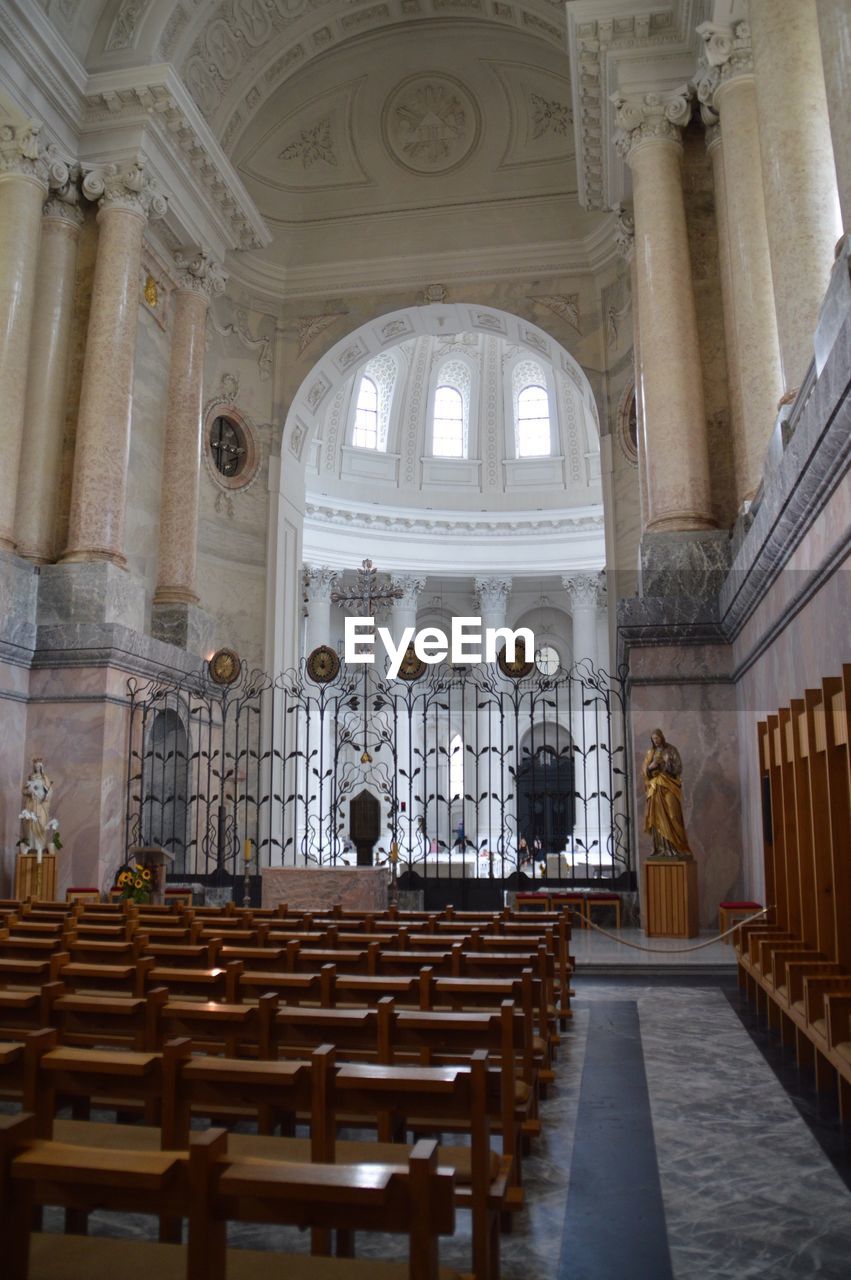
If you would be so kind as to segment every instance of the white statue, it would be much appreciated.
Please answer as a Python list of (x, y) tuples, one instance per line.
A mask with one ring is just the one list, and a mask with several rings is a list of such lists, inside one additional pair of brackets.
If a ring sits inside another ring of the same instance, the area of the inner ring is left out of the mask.
[(31, 773), (23, 787), (24, 807), (19, 816), (22, 823), (22, 837), (18, 847), (21, 853), (35, 851), (39, 866), (45, 852), (55, 845), (59, 826), (58, 821), (50, 818), (50, 798), (53, 786), (52, 782), (45, 773), (42, 759), (33, 759)]

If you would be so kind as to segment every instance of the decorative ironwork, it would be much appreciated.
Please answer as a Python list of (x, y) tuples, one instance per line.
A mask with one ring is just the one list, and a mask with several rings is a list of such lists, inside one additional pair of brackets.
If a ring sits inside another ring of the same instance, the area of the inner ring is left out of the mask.
[(209, 660), (208, 667), (211, 679), (218, 685), (231, 685), (239, 678), (241, 666), (239, 658), (235, 651), (227, 648), (223, 648), (216, 651)]
[(275, 678), (241, 665), (234, 684), (217, 685), (207, 669), (194, 678), (129, 682), (130, 720), (125, 818), (126, 846), (158, 842), (174, 855), (172, 878), (226, 885), (242, 881), (241, 848), (246, 837), (253, 842), (252, 877), (265, 865), (351, 865), (356, 855), (350, 835), (351, 800), (367, 791), (381, 805), (382, 836), (360, 858), (394, 868), (399, 889), (443, 884), (451, 900), (465, 902), (486, 879), (497, 889), (543, 878), (564, 883), (628, 883), (632, 873), (626, 753), (623, 743), (624, 671), (613, 677), (585, 662), (549, 677), (533, 666), (526, 677), (508, 678), (496, 664), (431, 666), (418, 681), (388, 680), (377, 667), (339, 668), (331, 679), (316, 684), (305, 661)]

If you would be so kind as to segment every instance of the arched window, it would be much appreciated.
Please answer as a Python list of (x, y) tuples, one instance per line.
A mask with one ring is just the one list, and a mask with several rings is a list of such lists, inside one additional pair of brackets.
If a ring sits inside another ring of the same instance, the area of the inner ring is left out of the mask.
[(514, 368), (513, 381), (515, 420), (515, 439), (516, 457), (523, 458), (549, 456), (552, 452), (552, 441), (550, 417), (550, 405), (546, 375), (541, 365), (535, 360), (527, 359), (519, 362)]
[(434, 399), (432, 426), (432, 453), (434, 457), (451, 458), (466, 458), (468, 449), (468, 427), (470, 411), (471, 385), (471, 376), (469, 368), (463, 360), (452, 359), (445, 362), (438, 371)]
[(460, 458), (464, 456), (464, 420), (462, 395), (456, 388), (448, 385), (442, 385), (436, 388), (435, 397), (433, 428), (433, 452), (435, 456)]
[(367, 375), (362, 377), (358, 393), (352, 442), (355, 447), (370, 449), (378, 449), (378, 391), (375, 382)]

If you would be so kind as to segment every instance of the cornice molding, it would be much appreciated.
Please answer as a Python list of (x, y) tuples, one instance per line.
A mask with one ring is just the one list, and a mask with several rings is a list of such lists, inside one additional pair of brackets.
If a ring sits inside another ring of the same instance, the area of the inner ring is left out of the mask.
[(587, 209), (614, 209), (624, 201), (626, 192), (625, 164), (612, 143), (616, 128), (613, 94), (621, 92), (664, 92), (692, 78), (702, 42), (695, 27), (711, 15), (712, 0), (668, 0), (660, 5), (649, 5), (646, 0), (567, 0), (568, 36), (580, 205)]
[(542, 513), (509, 512), (504, 514), (469, 512), (460, 517), (458, 512), (423, 511), (415, 512), (408, 508), (371, 508), (364, 505), (336, 500), (325, 502), (308, 497), (305, 507), (306, 519), (351, 529), (370, 530), (378, 527), (386, 531), (435, 537), (472, 535), (511, 539), (521, 536), (603, 532), (604, 522), (602, 508), (580, 508)]

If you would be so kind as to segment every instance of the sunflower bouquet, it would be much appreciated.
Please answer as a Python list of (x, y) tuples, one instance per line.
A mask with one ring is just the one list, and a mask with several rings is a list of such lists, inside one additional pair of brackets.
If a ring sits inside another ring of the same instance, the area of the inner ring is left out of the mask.
[(153, 897), (154, 881), (153, 869), (150, 865), (135, 863), (127, 866), (121, 870), (117, 878), (117, 886), (121, 893), (121, 899), (143, 904), (150, 903)]

